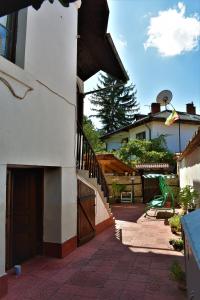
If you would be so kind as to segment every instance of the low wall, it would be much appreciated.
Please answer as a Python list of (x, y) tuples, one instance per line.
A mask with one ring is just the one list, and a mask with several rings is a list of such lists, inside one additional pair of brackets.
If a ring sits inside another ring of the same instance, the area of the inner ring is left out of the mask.
[[(143, 201), (142, 190), (142, 185), (141, 176), (119, 176), (109, 175), (105, 175), (109, 190), (110, 195), (112, 195), (112, 183), (122, 184), (126, 185), (126, 191), (132, 191), (132, 183), (131, 178), (134, 178), (134, 183), (133, 187), (134, 193), (134, 201), (137, 202), (141, 202)], [(111, 197), (110, 200), (110, 201), (115, 202)]]
[[(134, 178), (133, 191), (134, 189), (134, 201), (137, 202), (143, 202), (143, 193), (142, 182), (142, 178), (140, 175), (130, 176), (119, 176), (109, 175), (105, 175), (106, 181), (108, 185), (109, 191), (110, 196), (111, 194), (110, 201), (111, 202), (115, 202), (117, 201), (113, 199), (112, 194), (112, 183), (123, 184), (127, 185), (126, 186), (126, 191), (132, 191), (132, 182), (131, 178)], [(175, 201), (179, 190), (179, 179), (177, 175), (175, 178), (166, 179), (167, 184), (169, 185), (173, 192), (175, 197)], [(119, 198), (120, 200), (120, 195)]]

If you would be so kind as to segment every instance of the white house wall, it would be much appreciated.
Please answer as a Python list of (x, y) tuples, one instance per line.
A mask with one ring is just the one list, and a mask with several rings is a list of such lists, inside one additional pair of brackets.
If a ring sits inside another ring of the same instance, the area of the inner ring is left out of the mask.
[[(162, 134), (166, 134), (166, 140), (169, 151), (170, 150), (175, 153), (175, 152), (179, 152), (179, 124), (175, 123), (170, 126), (166, 126), (163, 122), (152, 122), (152, 138), (155, 138)], [(188, 143), (189, 141), (197, 130), (198, 129), (198, 125), (183, 124), (180, 125), (181, 146), (181, 151), (183, 151)]]
[[(1, 143), (0, 164), (7, 164), (57, 166), (75, 167), (75, 107), (67, 102), (61, 97), (57, 96), (35, 80), (29, 81), (30, 76), (23, 70), (0, 57), (0, 75), (7, 80), (18, 95), (24, 95), (27, 89), (27, 83), (33, 90), (29, 92), (22, 101), (13, 96), (7, 86), (0, 81), (0, 92), (1, 96), (0, 107), (0, 133)], [(1, 73), (2, 66), (6, 75)], [(17, 81), (20, 77), (20, 82)]]
[(136, 139), (136, 134), (143, 132), (147, 133), (146, 134), (146, 139), (149, 140), (150, 138), (149, 133), (149, 129), (147, 128), (150, 127), (151, 129), (151, 124), (149, 124), (148, 123), (148, 127), (147, 126), (143, 125), (141, 125), (137, 127), (133, 128), (129, 130), (129, 134), (130, 140), (132, 140)]
[[(1, 143), (0, 162), (0, 233), (1, 240), (0, 245), (0, 277), (5, 271), (5, 221), (6, 199), (6, 169), (8, 165), (29, 166), (41, 166), (45, 168), (44, 223), (44, 241), (57, 243), (61, 243), (71, 237), (76, 235), (76, 217), (77, 213), (76, 202), (77, 189), (76, 182), (75, 144), (76, 136), (76, 89), (77, 29), (77, 10), (74, 4), (67, 8), (63, 8), (56, 0), (53, 5), (46, 1), (38, 12), (28, 7), (24, 69), (13, 64), (4, 58), (0, 56), (0, 139)], [(56, 167), (57, 171), (51, 173), (50, 167)]]
[(5, 237), (6, 237), (5, 233), (6, 213), (6, 200), (5, 202), (6, 196), (6, 180), (7, 166), (5, 165), (0, 165), (0, 276), (5, 274)]
[[(179, 171), (180, 177), (180, 187), (183, 187), (187, 185), (191, 185), (192, 186), (200, 192), (200, 149), (198, 146), (193, 152), (189, 154), (185, 157), (183, 159), (180, 163), (179, 165), (180, 167)], [(199, 203), (199, 208), (200, 206), (200, 201)]]
[(107, 139), (106, 140), (107, 147), (107, 151), (117, 150), (121, 148), (122, 144), (122, 139), (129, 137), (129, 133), (127, 132), (124, 132), (116, 134), (115, 135)]
[(58, 1), (54, 1), (53, 5), (49, 3), (50, 2), (45, 0), (38, 12), (31, 7), (28, 8), (27, 29), (25, 55), (25, 69), (33, 74), (36, 78), (56, 92), (63, 96), (75, 104), (76, 94), (76, 82), (74, 79), (76, 75), (77, 53), (77, 9), (72, 3), (68, 8), (64, 8)]

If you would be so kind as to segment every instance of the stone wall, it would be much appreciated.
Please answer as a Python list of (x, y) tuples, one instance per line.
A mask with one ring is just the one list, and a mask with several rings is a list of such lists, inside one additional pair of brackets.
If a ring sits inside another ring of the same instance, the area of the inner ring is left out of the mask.
[(112, 198), (112, 183), (122, 184), (126, 185), (126, 191), (132, 191), (132, 183), (131, 178), (134, 178), (134, 184), (133, 188), (134, 192), (134, 201), (137, 202), (141, 202), (143, 201), (142, 192), (142, 185), (141, 176), (122, 176), (106, 175), (106, 180), (109, 188), (110, 196), (111, 196), (110, 199), (111, 202), (115, 202)]
[[(108, 185), (110, 197), (110, 202), (115, 202), (117, 201), (113, 199), (112, 194), (113, 194), (112, 189), (112, 183), (122, 184), (126, 185), (126, 191), (132, 191), (132, 182), (131, 178), (134, 178), (134, 187), (133, 185), (134, 193), (134, 201), (137, 202), (143, 202), (143, 196), (142, 181), (142, 177), (138, 175), (132, 176), (119, 176), (109, 175), (105, 175), (106, 180)], [(175, 178), (171, 178), (166, 180), (168, 185), (169, 185), (174, 193), (175, 199), (175, 201), (179, 190), (179, 179), (177, 175)], [(117, 200), (120, 201), (120, 194)]]

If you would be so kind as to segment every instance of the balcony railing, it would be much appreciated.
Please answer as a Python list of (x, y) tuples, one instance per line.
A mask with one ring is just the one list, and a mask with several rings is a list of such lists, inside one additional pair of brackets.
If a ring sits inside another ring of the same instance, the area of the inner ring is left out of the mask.
[(102, 186), (101, 187), (105, 197), (109, 197), (109, 192), (107, 184), (103, 173), (94, 151), (83, 131), (83, 130), (79, 124), (77, 126), (77, 168), (81, 170), (87, 170), (89, 173), (89, 177), (92, 178), (96, 178), (98, 184)]

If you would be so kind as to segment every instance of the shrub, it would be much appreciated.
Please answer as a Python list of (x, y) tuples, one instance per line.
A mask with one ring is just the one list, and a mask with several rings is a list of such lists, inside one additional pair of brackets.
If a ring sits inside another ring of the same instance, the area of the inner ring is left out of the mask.
[(199, 197), (199, 193), (191, 186), (190, 185), (186, 185), (185, 187), (180, 189), (178, 196), (178, 201), (185, 213), (186, 213), (189, 208), (195, 208), (195, 200)]
[(171, 244), (174, 248), (174, 250), (178, 251), (182, 251), (184, 247), (184, 241), (181, 239), (171, 239), (169, 240), (170, 246)]
[(171, 278), (176, 281), (181, 282), (185, 282), (186, 278), (185, 272), (182, 269), (181, 265), (176, 261), (175, 260), (171, 266), (170, 271)]
[(169, 218), (169, 226), (170, 224), (171, 228), (175, 228), (173, 229), (178, 232), (181, 231), (181, 216), (179, 215), (174, 215), (173, 217)]
[(112, 185), (112, 195), (114, 199), (116, 199), (120, 196), (121, 192), (125, 191), (126, 187), (126, 185), (124, 184), (119, 184), (115, 182), (113, 182)]

